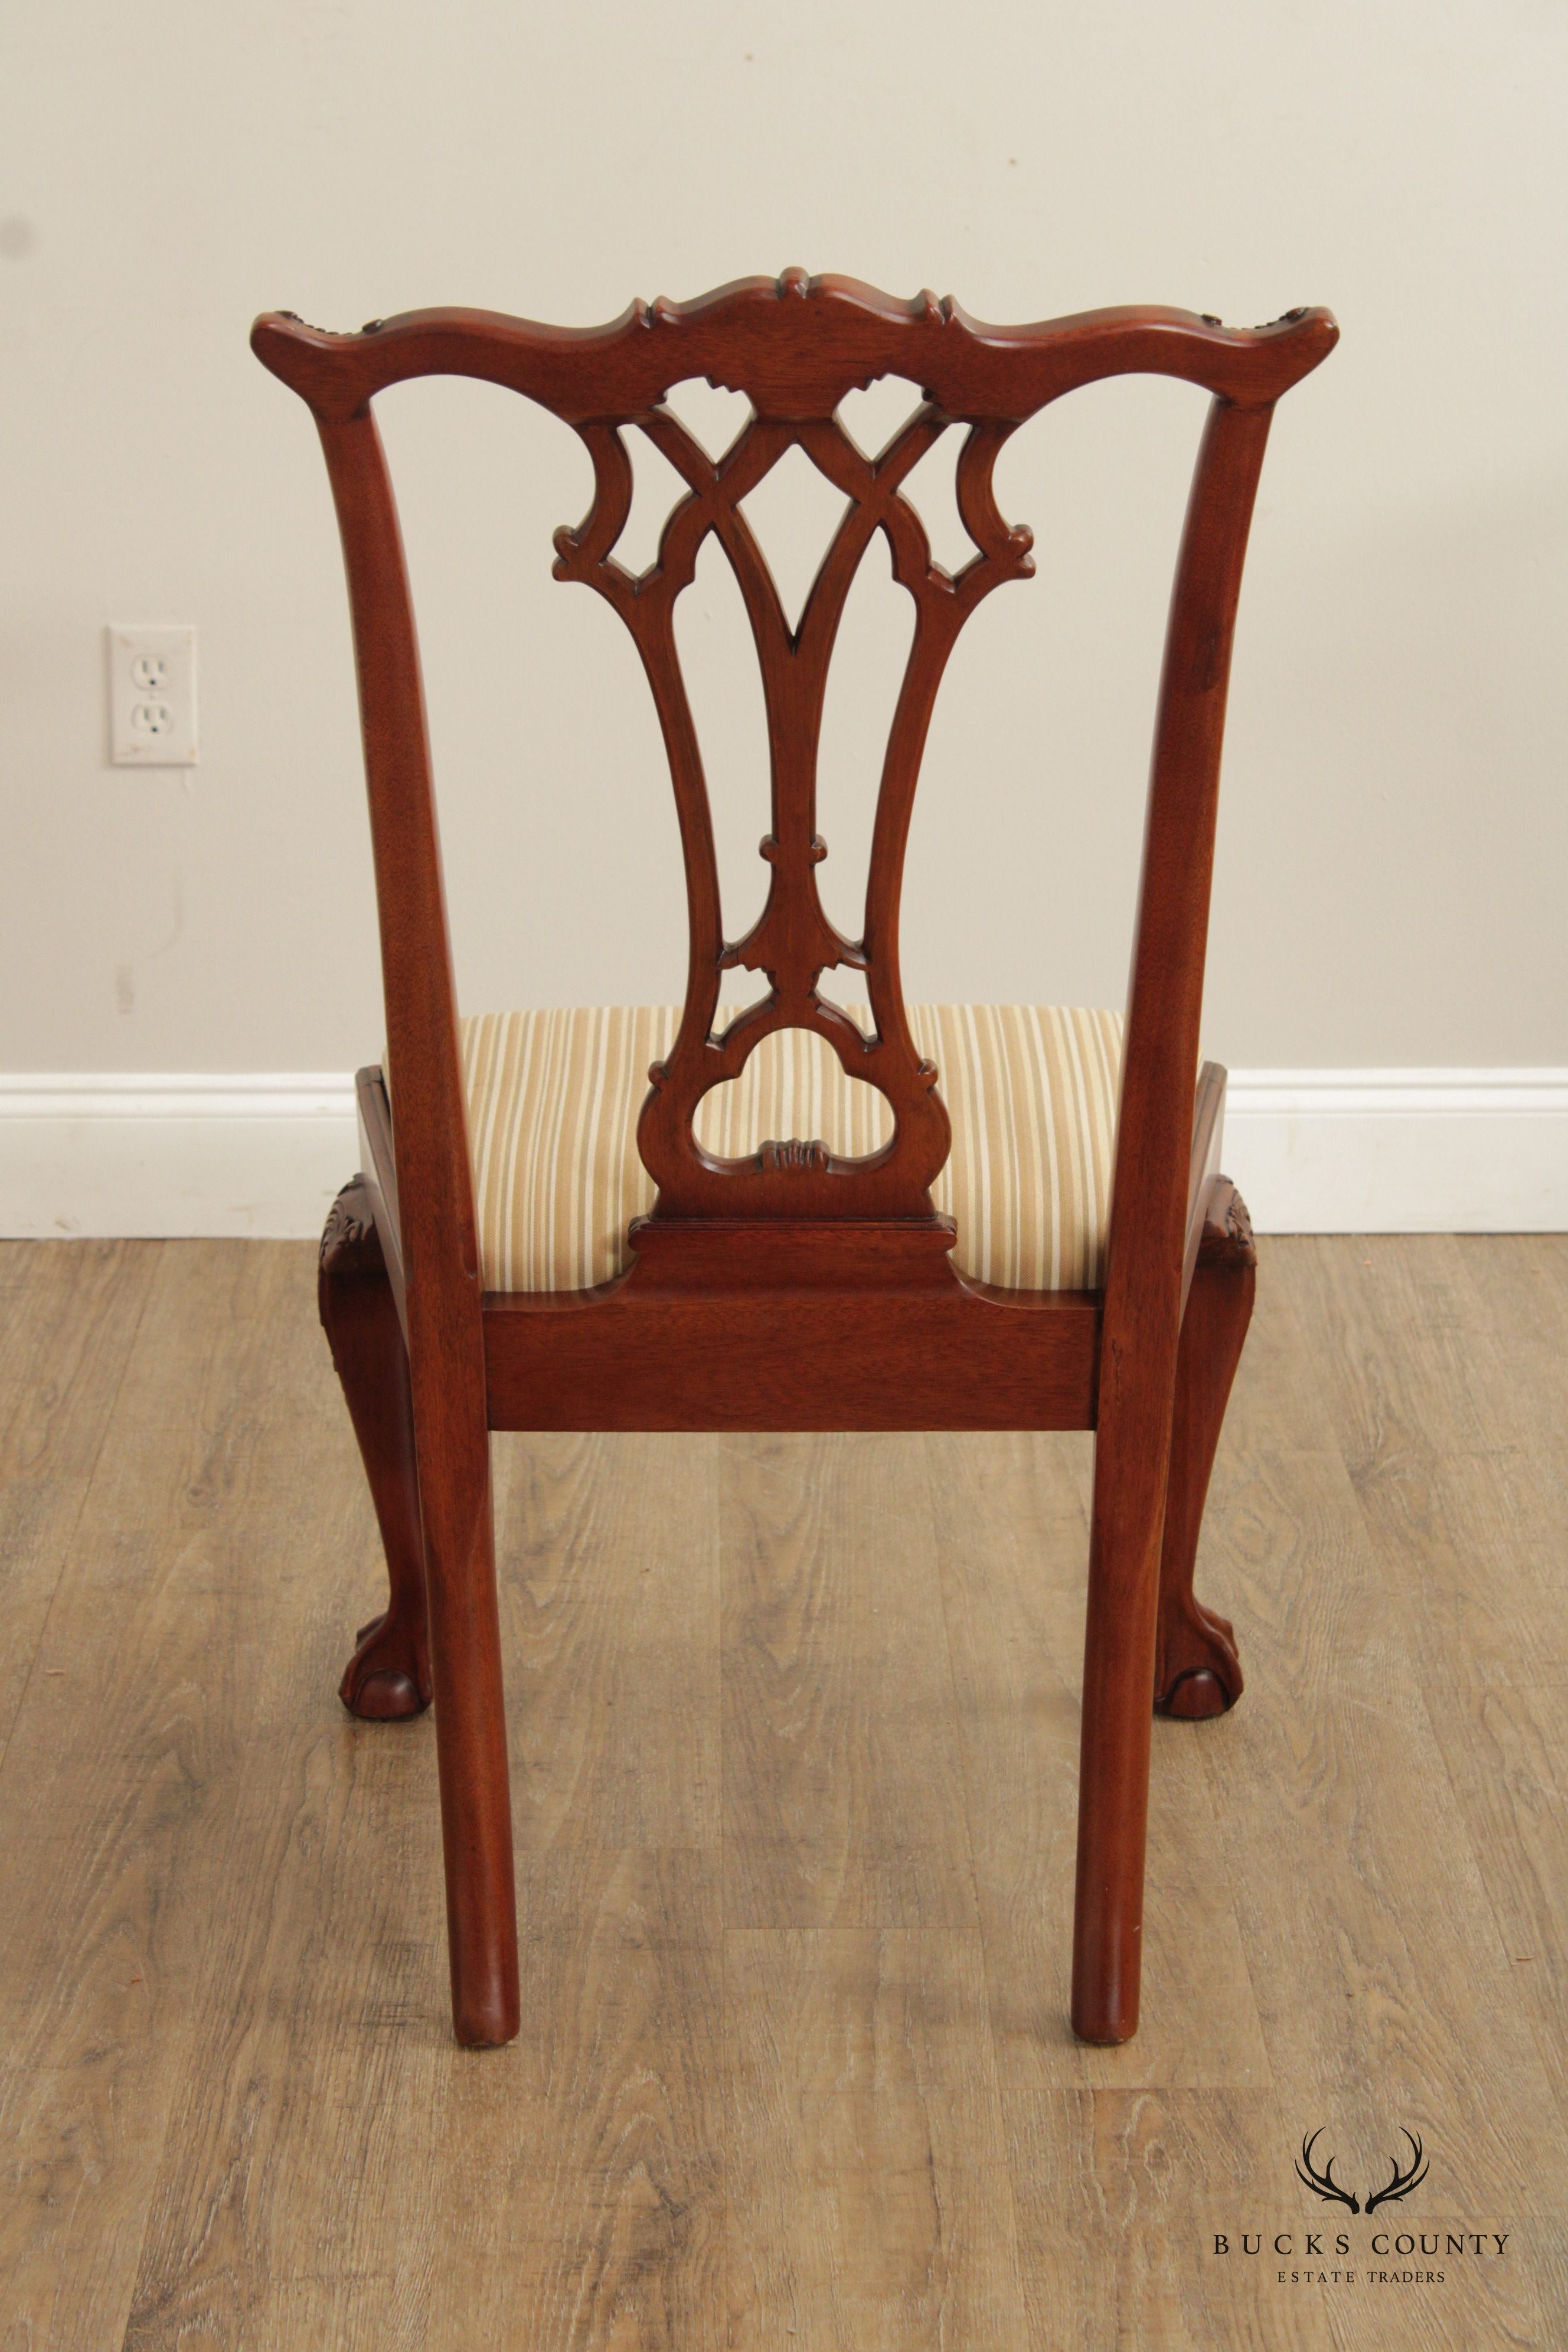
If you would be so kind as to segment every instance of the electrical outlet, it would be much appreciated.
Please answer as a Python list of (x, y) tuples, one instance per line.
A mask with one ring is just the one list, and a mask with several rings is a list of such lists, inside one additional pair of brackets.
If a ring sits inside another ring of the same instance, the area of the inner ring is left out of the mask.
[(110, 750), (111, 763), (142, 766), (194, 765), (197, 761), (195, 630), (192, 627), (110, 625), (107, 630)]

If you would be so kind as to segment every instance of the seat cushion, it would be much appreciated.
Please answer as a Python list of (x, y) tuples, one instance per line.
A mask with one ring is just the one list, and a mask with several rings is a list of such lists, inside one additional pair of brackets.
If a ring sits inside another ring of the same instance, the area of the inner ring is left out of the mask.
[[(655, 1188), (637, 1152), (636, 1127), (651, 1063), (669, 1047), (679, 1020), (679, 1007), (615, 1007), (480, 1014), (461, 1021), (461, 1043), (483, 1277), (488, 1290), (534, 1291), (581, 1288), (605, 1281), (628, 1264), (627, 1223), (654, 1206)], [(909, 1008), (919, 1049), (935, 1062), (954, 1134), (951, 1158), (932, 1189), (936, 1207), (956, 1218), (955, 1264), (970, 1276), (1017, 1289), (1077, 1289), (1099, 1286), (1105, 1237), (1121, 1039), (1121, 1014), (1093, 1010), (974, 1005)], [(721, 1156), (744, 1157), (766, 1139), (818, 1138), (844, 1155), (875, 1150), (891, 1132), (891, 1113), (878, 1089), (847, 1076), (832, 1049), (805, 1031), (773, 1032), (755, 1048), (740, 1077), (704, 1097), (695, 1124), (700, 1141)]]

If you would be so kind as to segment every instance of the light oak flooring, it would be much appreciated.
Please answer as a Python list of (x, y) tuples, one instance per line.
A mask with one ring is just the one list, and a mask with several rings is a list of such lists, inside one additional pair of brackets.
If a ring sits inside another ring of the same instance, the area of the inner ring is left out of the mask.
[[(24, 2352), (767, 2347), (767, 2352), (1568, 2345), (1568, 1238), (1266, 1241), (1257, 1314), (1210, 1498), (1200, 1590), (1237, 1622), (1249, 1687), (1221, 1722), (1156, 1726), (1143, 2032), (1120, 2053), (1078, 2047), (1065, 2026), (1089, 1441), (1079, 1438), (504, 1438), (495, 1447), (523, 1939), (524, 2033), (505, 2053), (462, 2054), (448, 2042), (432, 1725), (355, 1725), (333, 1696), (354, 1626), (380, 1604), (374, 1527), (313, 1310), (313, 1252), (293, 1244), (86, 1243), (0, 1247), (0, 2347)], [(1431, 2159), (1423, 2188), (1367, 2219), (1317, 2203), (1292, 2173), (1303, 2135), (1322, 2126), (1317, 2149), (1363, 2197), (1415, 2130)], [(1369, 2258), (1382, 2226), (1464, 2240), (1462, 2255)], [(1353, 2233), (1355, 2282), (1332, 2281), (1334, 2225)]]

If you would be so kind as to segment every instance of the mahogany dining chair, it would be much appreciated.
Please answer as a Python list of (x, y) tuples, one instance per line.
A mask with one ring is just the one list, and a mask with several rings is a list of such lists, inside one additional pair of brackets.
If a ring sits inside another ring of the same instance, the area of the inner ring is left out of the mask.
[[(1251, 1310), (1256, 1261), (1246, 1209), (1218, 1169), (1226, 1074), (1197, 1057), (1221, 744), (1238, 584), (1273, 404), (1334, 346), (1333, 318), (1315, 308), (1246, 331), (1171, 308), (1117, 308), (1014, 329), (978, 324), (947, 299), (895, 299), (855, 281), (791, 270), (580, 331), (460, 308), (415, 311), (339, 336), (274, 311), (256, 320), (252, 348), (316, 417), (342, 530), (355, 644), (384, 987), (387, 1065), (358, 1074), (363, 1171), (340, 1194), (322, 1238), (319, 1300), (385, 1542), (390, 1604), (360, 1635), (341, 1694), (355, 1715), (388, 1718), (435, 1704), (454, 2021), (461, 2043), (503, 2044), (520, 2027), (510, 1804), (490, 1498), (490, 1431), (1094, 1430), (1071, 2021), (1083, 2039), (1114, 2044), (1137, 2030), (1151, 1714), (1216, 1715), (1243, 1687), (1231, 1627), (1194, 1598), (1194, 1557), (1215, 1448)], [(626, 625), (646, 669), (671, 770), (689, 918), (684, 1005), (458, 1017), (415, 625), (394, 499), (371, 404), (385, 386), (439, 373), (510, 386), (575, 429), (592, 458), (595, 491), (584, 521), (556, 532), (555, 576), (595, 589)], [(938, 683), (962, 627), (991, 590), (1030, 574), (1030, 532), (1004, 520), (992, 488), (996, 457), (1018, 426), (1073, 389), (1129, 372), (1185, 379), (1211, 394), (1175, 573), (1157, 712), (1126, 1016), (1037, 1008), (906, 1007), (900, 979), (900, 888), (918, 772)], [(768, 898), (752, 929), (725, 936), (710, 808), (675, 637), (675, 608), (711, 532), (739, 581), (762, 674), (773, 774)], [(877, 796), (862, 936), (841, 935), (818, 898), (815, 768), (834, 636), (861, 558), (879, 530), (915, 622)], [(742, 501), (795, 447), (847, 501), (793, 628)], [(952, 574), (933, 561), (906, 478), (949, 429), (961, 436), (955, 497), (975, 554)], [(634, 427), (685, 482), (650, 565), (635, 576), (615, 555), (630, 507)], [(848, 394), (891, 374), (921, 387), (921, 404), (877, 456), (864, 454), (838, 413)], [(716, 457), (680, 422), (665, 395), (693, 377), (749, 397), (751, 418)], [(724, 973), (761, 973), (757, 1001), (721, 1017)], [(803, 1132), (833, 1096), (834, 1143)], [(820, 992), (830, 971), (869, 1012)]]

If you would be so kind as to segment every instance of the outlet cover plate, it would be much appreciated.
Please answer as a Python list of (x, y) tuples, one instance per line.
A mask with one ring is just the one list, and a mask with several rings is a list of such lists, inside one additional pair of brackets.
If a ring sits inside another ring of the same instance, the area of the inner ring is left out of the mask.
[(163, 767), (194, 765), (197, 762), (195, 629), (189, 626), (110, 624), (107, 632), (110, 760), (113, 764)]

